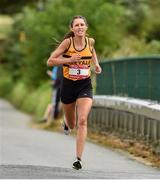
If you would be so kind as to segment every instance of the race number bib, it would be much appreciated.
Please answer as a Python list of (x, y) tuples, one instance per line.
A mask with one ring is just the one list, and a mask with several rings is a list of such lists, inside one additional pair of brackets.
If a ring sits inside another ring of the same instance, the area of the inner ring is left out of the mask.
[(86, 66), (82, 65), (70, 65), (69, 70), (69, 77), (73, 79), (84, 79), (88, 77), (89, 75), (89, 68), (86, 64)]

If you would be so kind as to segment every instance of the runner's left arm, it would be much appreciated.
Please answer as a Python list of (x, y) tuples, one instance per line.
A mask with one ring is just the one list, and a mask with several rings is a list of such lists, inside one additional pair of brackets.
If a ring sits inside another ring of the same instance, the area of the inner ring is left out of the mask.
[(99, 64), (96, 52), (94, 47), (95, 41), (92, 37), (90, 40), (91, 41), (92, 53), (92, 59), (94, 64), (95, 70), (96, 73), (99, 74), (103, 71), (102, 70)]

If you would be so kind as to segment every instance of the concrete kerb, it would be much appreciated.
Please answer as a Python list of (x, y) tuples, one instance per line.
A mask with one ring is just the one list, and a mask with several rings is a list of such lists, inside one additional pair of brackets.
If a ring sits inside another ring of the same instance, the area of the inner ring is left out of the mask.
[(129, 112), (145, 116), (152, 119), (160, 120), (160, 104), (158, 104), (158, 102), (153, 101), (149, 101), (137, 99), (125, 97), (114, 96), (110, 96), (96, 95), (93, 99), (93, 107), (102, 107), (115, 109), (127, 112)]

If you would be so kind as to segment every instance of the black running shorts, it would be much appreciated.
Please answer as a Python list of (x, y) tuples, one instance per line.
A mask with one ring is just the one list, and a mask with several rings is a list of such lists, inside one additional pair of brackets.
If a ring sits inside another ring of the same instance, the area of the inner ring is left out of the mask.
[(93, 97), (92, 86), (90, 77), (82, 80), (79, 80), (75, 81), (64, 78), (63, 78), (61, 90), (61, 99), (62, 103), (67, 104), (72, 103), (76, 101), (76, 99), (86, 97), (88, 97), (92, 99)]

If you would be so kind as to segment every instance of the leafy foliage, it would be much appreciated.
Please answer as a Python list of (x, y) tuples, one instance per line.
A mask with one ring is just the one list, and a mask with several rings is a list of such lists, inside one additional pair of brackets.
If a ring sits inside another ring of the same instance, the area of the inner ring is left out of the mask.
[(90, 1), (82, 0), (78, 2), (75, 0), (59, 0), (49, 1), (45, 1), (45, 7), (41, 9), (26, 7), (22, 10), (22, 12), (14, 16), (14, 22), (13, 29), (5, 43), (5, 53), (3, 53), (4, 68), (12, 73), (13, 80), (23, 80), (31, 89), (39, 86), (45, 82), (47, 78), (46, 71), (47, 69), (46, 62), (51, 52), (57, 46), (55, 39), (59, 41), (63, 39), (64, 35), (69, 29), (69, 21), (74, 15), (81, 14), (87, 18), (89, 26), (88, 32), (90, 36), (96, 39), (96, 44), (95, 44), (98, 55), (102, 59), (105, 57), (110, 57), (138, 55), (143, 55), (148, 53), (157, 54), (159, 53), (160, 42), (159, 41), (160, 37), (159, 30), (160, 25), (159, 21), (160, 13), (159, 9), (160, 5), (159, 1), (146, 0), (140, 1), (142, 0), (113, 0), (115, 1), (107, 0), (94, 0)]
[(30, 6), (34, 6), (38, 5), (38, 0), (26, 0), (28, 1), (24, 0), (1, 0), (0, 3), (0, 14), (13, 14), (19, 12), (22, 8), (24, 6), (29, 4)]

